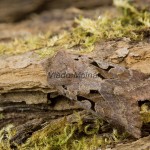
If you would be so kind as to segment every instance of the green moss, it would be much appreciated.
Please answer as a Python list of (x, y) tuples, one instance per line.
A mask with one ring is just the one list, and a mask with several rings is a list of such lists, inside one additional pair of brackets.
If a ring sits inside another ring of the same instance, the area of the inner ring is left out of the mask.
[(150, 13), (148, 11), (144, 10), (139, 10), (132, 5), (132, 1), (128, 0), (114, 0), (114, 4), (118, 7), (122, 9), (124, 17), (123, 18), (124, 21), (125, 19), (126, 23), (129, 23), (133, 25), (141, 25), (145, 27), (150, 27)]
[(3, 119), (4, 117), (4, 115), (0, 113), (0, 119)]
[[(93, 122), (86, 122), (83, 120), (87, 117), (85, 116), (81, 116), (81, 114), (77, 113), (76, 112), (74, 117), (73, 115), (73, 123), (69, 123), (65, 117), (60, 119), (54, 120), (44, 128), (34, 133), (23, 145), (19, 146), (18, 147), (19, 150), (29, 150), (27, 149), (34, 150), (88, 150), (86, 149), (91, 150), (100, 148), (104, 148), (108, 145), (115, 144), (119, 142), (121, 142), (125, 139), (127, 139), (128, 135), (127, 133), (121, 133), (117, 131), (119, 130), (113, 129), (112, 131), (107, 129), (108, 124), (106, 123), (102, 120), (98, 119), (93, 120)], [(3, 150), (11, 150), (9, 140), (14, 134), (15, 136), (15, 131), (12, 130), (13, 126), (11, 125), (6, 126), (8, 127), (3, 128), (0, 132), (0, 149)], [(147, 104), (143, 104), (141, 107), (141, 111), (140, 112), (143, 118), (144, 123), (146, 123), (150, 122), (149, 118), (150, 118), (149, 106)], [(4, 134), (4, 130), (6, 134), (7, 132), (7, 140), (3, 140)]]
[[(19, 150), (29, 150), (27, 149), (34, 150), (72, 150), (76, 149), (79, 150), (96, 149), (104, 147), (104, 148), (108, 145), (115, 144), (119, 142), (121, 142), (125, 139), (127, 139), (128, 135), (127, 133), (121, 133), (117, 131), (119, 130), (113, 129), (111, 132), (109, 125), (102, 120), (98, 119), (93, 120), (93, 122), (85, 122), (84, 119), (88, 116), (82, 116), (78, 113), (75, 113), (75, 115), (72, 119), (74, 120), (73, 123), (69, 123), (66, 118), (63, 118), (51, 121), (49, 125), (48, 125), (44, 128), (34, 133), (23, 145), (19, 146), (18, 147)], [(0, 149), (4, 150), (8, 150), (10, 149), (10, 145), (9, 140), (14, 134), (15, 136), (15, 131), (12, 130), (13, 126), (11, 125), (6, 126), (8, 127), (3, 128), (0, 132)], [(140, 112), (144, 123), (149, 123), (150, 121), (150, 113), (149, 104), (146, 103), (141, 106), (141, 110)], [(7, 132), (7, 140), (4, 140), (4, 130), (6, 134)]]
[(148, 103), (147, 105), (146, 103), (142, 105), (141, 108), (140, 114), (141, 114), (143, 122), (143, 123), (147, 124), (145, 123), (150, 123), (150, 109), (148, 105)]
[[(25, 144), (18, 146), (18, 149), (23, 150), (28, 150), (26, 149), (35, 150), (72, 150), (76, 149), (79, 150), (83, 150), (92, 149), (90, 150), (101, 148), (105, 148), (106, 145), (110, 145), (116, 143), (121, 142), (129, 136), (127, 133), (121, 133), (117, 131), (119, 130), (113, 129), (112, 131), (107, 129), (106, 126), (109, 126), (102, 120), (96, 119), (91, 122), (86, 122), (84, 121), (84, 117), (86, 118), (86, 116), (81, 116), (79, 113), (75, 113), (75, 115), (73, 118), (74, 122), (73, 123), (69, 123), (66, 118), (62, 118), (57, 120), (51, 121), (51, 123), (41, 130), (40, 130), (36, 132), (27, 140)], [(143, 104), (141, 107), (141, 111), (140, 112), (143, 118), (144, 123), (148, 123), (149, 121), (149, 108), (147, 104)]]
[(91, 52), (94, 48), (94, 44), (99, 41), (104, 40), (113, 40), (126, 37), (131, 39), (131, 41), (139, 40), (143, 40), (145, 32), (141, 32), (148, 30), (150, 26), (150, 13), (142, 10), (139, 10), (134, 7), (127, 0), (121, 1), (123, 0), (115, 0), (114, 3), (117, 7), (121, 8), (122, 12), (122, 16), (114, 17), (112, 19), (111, 15), (105, 15), (101, 16), (97, 19), (91, 19), (82, 17), (74, 19), (77, 26), (70, 31), (63, 34), (60, 38), (56, 39), (54, 44), (53, 45), (54, 48), (59, 46), (68, 49), (75, 50), (80, 53), (89, 52)]
[(76, 122), (68, 124), (66, 119), (60, 119), (53, 121), (47, 126), (43, 129), (33, 134), (31, 138), (29, 138), (25, 144), (18, 148), (21, 150), (31, 149), (32, 150), (67, 150), (83, 150), (92, 149), (90, 150), (96, 149), (99, 147), (104, 147), (107, 145), (118, 142), (122, 139), (123, 139), (123, 136), (118, 134), (117, 130), (116, 130), (111, 133), (101, 133), (101, 134), (98, 132), (102, 132), (102, 127), (106, 124), (101, 120), (95, 119), (96, 121), (91, 124), (92, 123), (85, 123), (79, 115), (77, 114), (75, 118)]
[(3, 54), (17, 54), (32, 50), (40, 49), (49, 45), (50, 44), (48, 40), (48, 37), (50, 37), (46, 34), (40, 34), (36, 35), (30, 35), (26, 37), (22, 38), (17, 38), (13, 40), (10, 42), (7, 43), (3, 42), (5, 43), (0, 43), (0, 53)]
[(15, 133), (15, 131), (11, 129), (14, 127), (12, 124), (10, 124), (0, 130), (0, 150), (11, 150), (9, 141), (11, 138)]

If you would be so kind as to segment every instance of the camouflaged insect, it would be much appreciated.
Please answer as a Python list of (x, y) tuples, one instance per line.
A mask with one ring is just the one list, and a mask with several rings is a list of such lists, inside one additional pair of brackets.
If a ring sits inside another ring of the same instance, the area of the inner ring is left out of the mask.
[[(139, 101), (145, 100), (150, 98), (150, 83), (149, 76), (137, 71), (124, 68), (114, 64), (106, 62), (98, 58), (98, 56), (93, 58), (87, 55), (82, 55), (74, 54), (64, 51), (59, 51), (52, 59), (48, 60), (46, 69), (48, 76), (48, 81), (49, 85), (55, 86), (59, 93), (71, 99), (77, 101), (86, 109), (94, 113), (116, 127), (120, 128), (125, 130), (136, 138), (140, 138), (141, 132), (142, 122), (139, 109), (138, 102)], [(83, 100), (88, 100), (91, 104), (90, 109), (85, 107), (82, 103)]]

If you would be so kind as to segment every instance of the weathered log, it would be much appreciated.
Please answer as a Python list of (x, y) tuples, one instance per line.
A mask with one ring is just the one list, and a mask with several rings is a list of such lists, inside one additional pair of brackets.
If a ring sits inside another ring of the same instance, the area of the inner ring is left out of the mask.
[(45, 91), (46, 93), (47, 89), (49, 89), (47, 84), (45, 71), (44, 70), (41, 64), (40, 57), (36, 52), (31, 52), (28, 52), (21, 55), (9, 56), (1, 56), (0, 59), (0, 65), (1, 63), (0, 70), (0, 93), (5, 93), (9, 91), (20, 91), (24, 89), (30, 91), (33, 87), (34, 91), (40, 90), (44, 92)]
[(149, 150), (150, 148), (150, 136), (146, 137), (140, 139), (136, 141), (125, 144), (122, 144), (118, 145), (114, 148), (111, 150), (136, 150), (134, 149), (139, 150)]
[[(46, 58), (41, 58), (34, 50), (23, 54), (12, 56), (0, 56), (0, 114), (5, 115), (0, 120), (0, 129), (8, 124), (14, 124), (18, 133), (11, 139), (11, 143), (14, 142), (20, 144), (26, 140), (34, 132), (44, 127), (45, 123), (51, 122), (51, 120), (56, 119), (63, 116), (67, 116), (75, 111), (80, 111), (81, 107), (74, 105), (68, 98), (67, 101), (60, 97), (56, 100), (55, 98), (58, 92), (62, 94), (60, 89), (55, 87), (57, 83), (61, 84), (67, 83), (61, 80), (50, 84), (47, 83), (47, 73), (45, 72), (45, 68), (51, 69), (51, 63), (49, 67), (42, 64), (48, 62)], [(111, 62), (119, 64), (120, 66), (124, 66), (131, 69), (124, 71), (128, 74), (126, 79), (129, 81), (127, 86), (131, 86), (130, 92), (126, 92), (128, 89), (121, 80), (118, 87), (116, 81), (109, 84), (106, 81), (102, 86), (103, 90), (101, 92), (101, 96), (96, 90), (92, 90), (87, 94), (80, 91), (76, 98), (80, 101), (78, 104), (92, 112), (95, 111), (98, 116), (102, 117), (117, 127), (119, 124), (127, 129), (127, 131), (136, 137), (140, 137), (141, 119), (139, 113), (138, 100), (142, 100), (149, 99), (149, 84), (146, 83), (148, 76), (143, 75), (146, 79), (144, 79), (139, 87), (132, 91), (132, 84), (136, 86), (136, 82), (129, 83), (132, 80), (141, 78), (137, 75), (131, 77), (132, 69), (140, 71), (144, 73), (150, 73), (150, 61), (149, 57), (150, 53), (149, 48), (150, 44), (145, 42), (141, 43), (129, 43), (127, 38), (119, 41), (110, 41), (102, 43), (96, 45), (95, 51), (89, 54), (90, 59), (97, 57), (103, 61), (99, 63), (100, 67), (100, 77), (110, 81), (109, 77), (112, 67), (116, 68), (115, 64), (107, 66), (106, 62)], [(142, 141), (138, 146), (144, 148), (149, 148), (148, 140)], [(68, 85), (62, 85), (67, 94), (72, 94), (69, 98), (73, 99), (72, 96), (74, 96), (68, 88)], [(125, 144), (118, 148), (119, 149), (126, 147), (131, 148), (130, 146)], [(84, 2), (80, 1), (82, 5), (75, 4), (78, 7), (84, 7)], [(138, 129), (132, 128), (132, 125), (136, 125)], [(111, 88), (114, 83), (114, 91), (111, 91)], [(90, 64), (97, 68), (97, 64)], [(136, 143), (130, 143), (135, 147), (136, 147)], [(120, 84), (124, 88), (125, 92), (120, 87)], [(134, 101), (130, 103), (130, 97)], [(114, 110), (109, 114), (108, 110), (112, 110)], [(88, 86), (83, 85), (86, 90)], [(71, 63), (68, 61), (68, 68)], [(129, 93), (129, 97), (124, 95)], [(119, 99), (123, 100), (121, 104)], [(53, 71), (61, 66), (62, 64), (56, 68)], [(55, 3), (51, 6), (55, 7)], [(75, 83), (71, 81), (71, 85)], [(95, 84), (93, 88), (97, 88)], [(52, 104), (44, 104), (50, 102)], [(75, 87), (74, 92), (77, 92)], [(144, 141), (147, 144), (143, 145)], [(79, 54), (79, 61), (81, 56)], [(54, 2), (50, 2), (51, 5)], [(59, 14), (57, 18), (60, 18)], [(126, 112), (123, 118), (124, 112)], [(69, 5), (64, 6), (68, 7)]]
[[(41, 58), (36, 51), (30, 51), (25, 53), (11, 56), (6, 55), (4, 56), (0, 56), (0, 95), (0, 102), (12, 101), (17, 102), (25, 101), (27, 103), (43, 103), (47, 102), (47, 93), (55, 93), (57, 90), (52, 85), (48, 85), (47, 80), (47, 75), (45, 69), (46, 67), (42, 64), (46, 64), (47, 58)], [(149, 57), (150, 53), (149, 48), (150, 43), (139, 43), (135, 44), (135, 43), (131, 44), (127, 41), (119, 40), (121, 41), (113, 41), (105, 42), (95, 45), (95, 49), (92, 53), (88, 54), (91, 57), (97, 57), (102, 60), (106, 60), (109, 62), (120, 64), (122, 66), (143, 72), (143, 73), (150, 74), (150, 67), (147, 67), (150, 65), (150, 61)]]
[[(40, 61), (40, 59), (39, 55), (34, 52), (28, 52), (21, 55), (9, 56), (1, 56), (0, 59), (0, 65), (1, 63), (0, 70), (0, 94), (1, 92), (0, 98), (0, 102), (9, 101), (13, 101), (17, 102), (24, 101), (27, 103), (46, 103), (47, 101), (47, 93), (50, 93), (55, 91), (55, 89), (47, 85), (47, 77), (43, 67), (41, 63), (42, 63), (43, 60)], [(10, 94), (5, 94), (5, 93), (9, 93)]]
[[(31, 51), (23, 54), (20, 54), (12, 56), (0, 56), (0, 93), (3, 93), (17, 91), (22, 91), (26, 90), (33, 91), (32, 89), (33, 89), (46, 92), (47, 93), (49, 89), (47, 82), (46, 72), (45, 71), (42, 65), (42, 62), (47, 59), (41, 59), (39, 55), (35, 51)], [(132, 69), (141, 71), (145, 73), (150, 73), (149, 64), (149, 58), (148, 56), (150, 55), (149, 50), (149, 43), (129, 44), (128, 42), (122, 41), (109, 41), (111, 42), (106, 42), (96, 45), (95, 50), (91, 53), (93, 54), (88, 54), (92, 57), (98, 56), (100, 59), (104, 59), (124, 66)], [(125, 53), (126, 49), (128, 50), (126, 54), (122, 55), (121, 53)]]
[[(128, 39), (122, 39), (124, 40), (114, 41), (110, 41), (101, 43), (96, 45), (95, 50), (89, 55), (92, 55), (92, 57), (99, 57), (99, 59), (106, 60), (109, 62), (112, 62), (121, 66), (122, 66), (135, 70), (137, 70), (146, 74), (150, 74), (150, 61), (149, 57), (150, 53), (150, 43), (148, 42), (142, 41), (144, 42), (136, 42), (136, 43), (128, 41)], [(148, 33), (147, 31), (144, 32)]]
[[(0, 118), (0, 129), (9, 123), (16, 125), (18, 125), (24, 123), (29, 120), (40, 118), (42, 118), (48, 120), (49, 120), (70, 114), (72, 114), (75, 110), (77, 111), (82, 109), (76, 104), (77, 103), (72, 102), (68, 99), (67, 98), (62, 96), (57, 96), (59, 97), (52, 98), (50, 99), (52, 100), (47, 103), (33, 104), (26, 104), (26, 102), (14, 102), (12, 101), (0, 102), (0, 115), (1, 113), (3, 117)], [(12, 99), (13, 101), (13, 98)]]
[(27, 104), (31, 104), (35, 103), (33, 104), (42, 103), (47, 103), (48, 101), (48, 94), (41, 91), (34, 91), (34, 88), (33, 91), (28, 91), (28, 88), (27, 91), (13, 92), (4, 93), (0, 95), (0, 103), (3, 102), (26, 102)]
[[(24, 124), (22, 124), (14, 128), (15, 129), (17, 133), (12, 137), (10, 141), (11, 145), (12, 146), (16, 144), (19, 145), (23, 143), (30, 137), (32, 138), (31, 135), (32, 135), (37, 138), (36, 134), (37, 135), (41, 135), (43, 132), (47, 133), (49, 131), (54, 131), (54, 132), (61, 129), (63, 125), (72, 124), (72, 123), (74, 124), (78, 122), (79, 120), (77, 119), (79, 119), (76, 114), (68, 114), (67, 116), (63, 117), (64, 116), (53, 119), (45, 118), (47, 117), (41, 118), (39, 120), (39, 118), (31, 120), (30, 120)], [(83, 127), (84, 125), (84, 124), (88, 123), (92, 125), (95, 121), (96, 118), (90, 115), (88, 112), (84, 111), (78, 111), (79, 116), (80, 115), (82, 122)]]
[(60, 118), (73, 114), (74, 111), (79, 112), (83, 110), (74, 103), (70, 103), (70, 102), (67, 98), (58, 96), (60, 97), (54, 99), (54, 100), (55, 101), (50, 104), (27, 104), (24, 102), (17, 102), (19, 103), (10, 102), (0, 103), (0, 112), (1, 116), (0, 121), (0, 130), (5, 132), (1, 135), (3, 138), (3, 140), (7, 140), (5, 138), (5, 134), (7, 134), (7, 131), (5, 131), (5, 126), (6, 128), (9, 124), (13, 124), (13, 128), (14, 127), (16, 132), (18, 132), (10, 139), (11, 146), (15, 146), (15, 144), (19, 144), (19, 145), (25, 142), (27, 138), (28, 138), (36, 131), (42, 128), (46, 125), (53, 120), (58, 120), (56, 119)]
[[(94, 108), (99, 117), (100, 116), (116, 125), (117, 120), (117, 124), (124, 128), (129, 132), (136, 137), (140, 137), (142, 124), (139, 112), (138, 101), (141, 100), (145, 100), (150, 98), (149, 91), (149, 75), (136, 71), (131, 70), (132, 68), (132, 60), (134, 64), (138, 63), (137, 70), (144, 72), (146, 68), (146, 73), (149, 73), (150, 69), (145, 66), (150, 60), (148, 56), (149, 54), (148, 44), (142, 43), (146, 46), (141, 50), (138, 44), (134, 47), (127, 42), (123, 41), (118, 42), (114, 41), (114, 44), (121, 44), (125, 48), (119, 47), (114, 47), (113, 44), (107, 48), (106, 45), (112, 42), (101, 43), (101, 46), (96, 50), (90, 54), (80, 55), (74, 55), (70, 53), (60, 52), (54, 58), (41, 58), (36, 51), (30, 51), (22, 54), (11, 56), (0, 56), (0, 89), (1, 97), (0, 102), (3, 103), (8, 101), (17, 102), (21, 102), (23, 101), (28, 104), (46, 103), (51, 98), (51, 94), (59, 92), (61, 94), (68, 97), (70, 99), (76, 99), (80, 101), (88, 100), (91, 103), (84, 105), (81, 102), (80, 104), (90, 111), (90, 107)], [(72, 74), (77, 73), (82, 73), (85, 71), (93, 75), (97, 75), (96, 78), (70, 78), (55, 77), (55, 73), (63, 74), (64, 72)], [(129, 67), (131, 64), (131, 69), (126, 69), (110, 62), (121, 63), (121, 65)], [(139, 62), (134, 58), (137, 57), (144, 61), (144, 66), (141, 60), (142, 65), (140, 67)], [(102, 100), (104, 99), (107, 101), (114, 101), (112, 105)], [(125, 118), (122, 118), (122, 111), (125, 112)], [(54, 72), (54, 77), (50, 79), (50, 77)], [(113, 112), (107, 112), (108, 108)], [(47, 78), (50, 80), (48, 84)], [(115, 107), (120, 103), (119, 107)], [(129, 65), (125, 62), (129, 62)], [(135, 127), (133, 131), (133, 126)], [(105, 49), (102, 47), (105, 46)], [(127, 49), (130, 48), (130, 51)]]
[(14, 145), (17, 144), (19, 145), (23, 143), (28, 139), (26, 138), (29, 138), (32, 134), (33, 133), (38, 130), (40, 130), (43, 126), (44, 128), (44, 119), (34, 119), (30, 121), (29, 121), (24, 124), (17, 127), (16, 130), (17, 128), (17, 133), (10, 141), (11, 144), (12, 142), (11, 146), (12, 148), (16, 146)]

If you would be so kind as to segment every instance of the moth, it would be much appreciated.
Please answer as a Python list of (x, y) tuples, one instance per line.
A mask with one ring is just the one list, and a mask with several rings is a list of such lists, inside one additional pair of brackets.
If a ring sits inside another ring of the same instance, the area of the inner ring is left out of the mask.
[[(125, 130), (136, 138), (141, 138), (141, 132), (142, 122), (140, 114), (140, 109), (138, 105), (138, 101), (146, 100), (150, 98), (150, 80), (149, 75), (114, 64), (101, 59), (97, 56), (92, 58), (90, 55), (84, 55), (74, 54), (70, 52), (66, 51), (60, 51), (51, 59), (47, 59), (47, 68), (46, 66), (48, 84), (55, 87), (60, 94), (65, 96), (72, 100), (77, 101), (83, 108), (87, 109), (108, 122), (114, 126)], [(84, 100), (88, 100), (91, 104), (90, 108), (85, 106), (82, 102)]]

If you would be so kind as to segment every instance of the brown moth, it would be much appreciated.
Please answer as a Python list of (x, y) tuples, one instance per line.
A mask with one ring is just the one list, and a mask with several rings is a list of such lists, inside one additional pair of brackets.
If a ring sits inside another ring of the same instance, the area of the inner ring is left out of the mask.
[(111, 124), (117, 127), (125, 129), (129, 133), (135, 137), (140, 139), (141, 133), (142, 122), (138, 105), (138, 100), (145, 100), (150, 98), (150, 83), (149, 76), (137, 71), (129, 69), (110, 63), (101, 60), (97, 57), (92, 58), (87, 55), (83, 55), (73, 54), (66, 51), (60, 51), (51, 59), (47, 60), (47, 65), (46, 70), (48, 75), (48, 81), (49, 85), (55, 86), (59, 93), (71, 99), (71, 100), (75, 100), (86, 109), (84, 105), (82, 104), (82, 100), (89, 100), (92, 104), (90, 110), (88, 107), (87, 109), (107, 121)]

